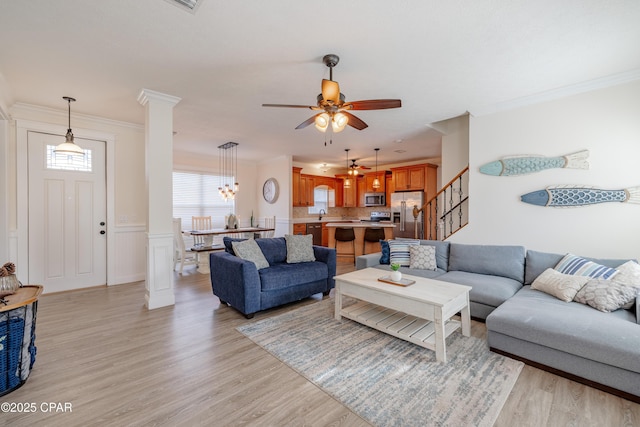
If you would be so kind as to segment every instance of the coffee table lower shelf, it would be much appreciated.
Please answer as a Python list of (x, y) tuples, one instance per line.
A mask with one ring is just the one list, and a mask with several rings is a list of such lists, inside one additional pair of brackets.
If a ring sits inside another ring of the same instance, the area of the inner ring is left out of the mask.
[[(380, 306), (364, 301), (359, 302), (342, 308), (340, 314), (345, 317), (385, 333), (434, 351), (436, 350), (436, 346), (435, 327), (434, 322), (407, 314), (402, 312)], [(460, 328), (461, 328), (461, 322), (454, 319), (450, 319), (445, 322), (444, 329), (444, 339)]]

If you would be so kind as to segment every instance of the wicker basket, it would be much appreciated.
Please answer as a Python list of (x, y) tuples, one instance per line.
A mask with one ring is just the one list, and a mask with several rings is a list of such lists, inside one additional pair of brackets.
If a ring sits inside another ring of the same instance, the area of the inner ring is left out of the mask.
[(26, 380), (35, 361), (35, 323), (37, 307), (37, 303), (0, 313), (0, 396), (9, 393), (22, 385)]

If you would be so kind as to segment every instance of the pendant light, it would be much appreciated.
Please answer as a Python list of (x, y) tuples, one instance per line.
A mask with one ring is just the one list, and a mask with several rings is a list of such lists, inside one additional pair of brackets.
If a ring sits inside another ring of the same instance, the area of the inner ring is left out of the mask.
[(219, 146), (219, 164), (222, 184), (218, 189), (219, 193), (224, 201), (233, 200), (236, 194), (239, 190), (239, 183), (237, 180), (237, 149), (238, 143), (234, 142), (228, 142)]
[(77, 101), (74, 98), (66, 96), (62, 98), (68, 102), (68, 129), (66, 135), (66, 141), (56, 146), (54, 150), (55, 155), (56, 154), (71, 155), (84, 156), (85, 154), (84, 150), (80, 147), (74, 143), (74, 138), (71, 127), (70, 122), (70, 103)]
[[(348, 188), (347, 189), (351, 187), (351, 180), (347, 175), (347, 177), (344, 181), (344, 188)], [(349, 170), (349, 163), (348, 152), (351, 150), (349, 149), (345, 149), (346, 153), (346, 162), (347, 170)]]
[(378, 168), (377, 170), (378, 164), (378, 154), (379, 148), (375, 148), (376, 155), (375, 166), (375, 178), (372, 184), (373, 189), (377, 189), (381, 187), (380, 181), (378, 177)]

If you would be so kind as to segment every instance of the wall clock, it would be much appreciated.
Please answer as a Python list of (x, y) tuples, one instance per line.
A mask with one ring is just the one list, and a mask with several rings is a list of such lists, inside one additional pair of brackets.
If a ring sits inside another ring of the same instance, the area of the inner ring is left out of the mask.
[(265, 181), (263, 188), (263, 196), (266, 202), (271, 204), (275, 203), (278, 197), (279, 193), (279, 186), (277, 180), (274, 178), (270, 178)]

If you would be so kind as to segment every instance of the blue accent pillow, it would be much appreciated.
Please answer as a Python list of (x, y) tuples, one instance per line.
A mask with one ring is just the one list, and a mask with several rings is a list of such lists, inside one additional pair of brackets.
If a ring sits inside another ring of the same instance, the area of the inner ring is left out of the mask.
[(603, 279), (610, 279), (615, 276), (618, 272), (615, 268), (611, 268), (588, 260), (578, 256), (568, 253), (553, 269), (565, 274), (585, 276)]
[(380, 264), (390, 264), (390, 249), (388, 241), (380, 239), (381, 248), (381, 252), (382, 254), (379, 261)]

